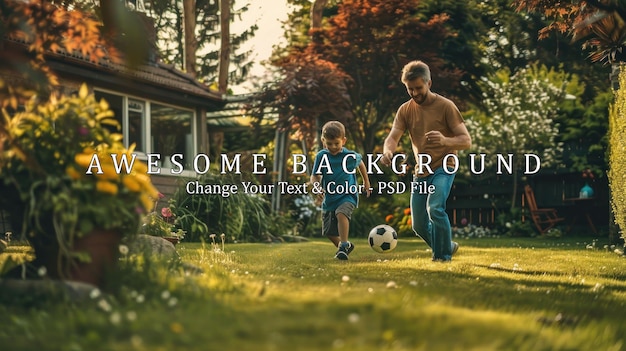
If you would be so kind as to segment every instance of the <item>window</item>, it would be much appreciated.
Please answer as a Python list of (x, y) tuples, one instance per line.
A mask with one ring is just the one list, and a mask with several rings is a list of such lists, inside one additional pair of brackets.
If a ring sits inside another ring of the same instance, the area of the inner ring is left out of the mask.
[(176, 108), (153, 103), (151, 106), (151, 117), (150, 115), (151, 124), (152, 152), (160, 154), (165, 165), (168, 165), (166, 168), (170, 168), (168, 164), (170, 156), (174, 154), (180, 154), (184, 155), (184, 159), (180, 162), (184, 164), (185, 169), (192, 169), (193, 153), (193, 131), (192, 126), (193, 114), (191, 111), (187, 111)]
[(145, 102), (128, 98), (127, 120), (123, 120), (121, 125), (124, 132), (124, 143), (130, 145), (134, 143), (136, 146), (136, 150), (148, 153), (146, 146), (144, 139), (145, 114), (146, 106)]
[[(161, 155), (160, 165), (168, 170), (172, 164), (168, 161), (172, 154), (183, 154), (183, 159), (179, 160), (186, 170), (192, 170), (193, 159), (195, 155), (196, 138), (194, 125), (195, 115), (193, 111), (149, 101), (96, 90), (95, 95), (97, 100), (104, 98), (108, 103), (122, 129), (123, 139), (126, 147), (135, 143), (135, 150), (148, 154), (157, 154)], [(171, 174), (167, 170), (160, 174)]]

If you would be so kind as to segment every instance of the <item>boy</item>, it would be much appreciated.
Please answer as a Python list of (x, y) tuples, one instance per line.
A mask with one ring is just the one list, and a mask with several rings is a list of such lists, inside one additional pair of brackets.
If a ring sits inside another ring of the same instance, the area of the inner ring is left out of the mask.
[[(354, 249), (354, 245), (348, 241), (349, 227), (351, 216), (358, 203), (358, 194), (364, 186), (368, 198), (371, 193), (369, 178), (361, 155), (344, 147), (347, 139), (345, 135), (345, 128), (343, 124), (337, 121), (330, 121), (323, 126), (321, 140), (325, 148), (318, 152), (315, 158), (311, 179), (312, 189), (322, 189), (317, 193), (318, 201), (322, 201), (322, 209), (323, 225), (322, 232), (338, 249), (335, 258), (346, 261), (350, 252)], [(363, 187), (358, 186), (356, 175), (357, 167), (363, 179)]]

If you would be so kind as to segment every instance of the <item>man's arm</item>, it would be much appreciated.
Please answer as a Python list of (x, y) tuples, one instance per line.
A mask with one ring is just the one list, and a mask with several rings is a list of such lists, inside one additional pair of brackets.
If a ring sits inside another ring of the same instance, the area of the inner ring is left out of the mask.
[(384, 142), (383, 149), (383, 154), (382, 163), (387, 166), (391, 166), (391, 161), (400, 139), (403, 133), (403, 130), (393, 127)]
[(452, 127), (453, 137), (445, 137), (441, 132), (437, 131), (430, 131), (425, 134), (429, 143), (438, 144), (443, 145), (455, 150), (463, 150), (471, 148), (471, 138), (467, 129), (464, 123), (460, 123), (453, 128)]

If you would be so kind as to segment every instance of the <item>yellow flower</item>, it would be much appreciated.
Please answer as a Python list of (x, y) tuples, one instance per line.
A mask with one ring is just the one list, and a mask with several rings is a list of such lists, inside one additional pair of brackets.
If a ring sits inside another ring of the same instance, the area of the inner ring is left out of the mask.
[(141, 189), (141, 185), (136, 179), (136, 178), (131, 175), (127, 175), (129, 176), (125, 176), (121, 179), (125, 187), (132, 192), (139, 192)]
[(116, 172), (116, 171), (115, 167), (111, 164), (106, 164), (102, 163), (101, 166), (102, 174), (97, 174), (97, 175), (100, 179), (111, 180), (118, 180), (119, 176)]
[(146, 190), (147, 193), (149, 197), (150, 197), (153, 199), (158, 198), (159, 192), (157, 188), (150, 182), (149, 184), (148, 182), (148, 187)]
[(151, 182), (150, 178), (147, 174), (139, 173), (132, 173), (135, 175), (136, 179), (141, 185), (143, 189), (148, 190), (151, 184)]
[(82, 174), (76, 170), (73, 166), (68, 166), (66, 169), (66, 173), (71, 179), (76, 180), (77, 180), (81, 178)]
[(82, 168), (86, 169), (90, 166), (92, 158), (93, 158), (93, 153), (91, 154), (82, 153), (75, 156), (75, 160), (76, 164)]
[(108, 181), (100, 180), (96, 182), (96, 190), (103, 193), (107, 193), (112, 195), (116, 195), (118, 192), (118, 186), (115, 184)]
[(147, 165), (144, 163), (140, 161), (136, 161), (134, 164), (133, 171), (137, 172), (138, 173), (144, 173), (144, 175), (147, 171)]
[(89, 90), (88, 86), (84, 83), (83, 83), (80, 88), (79, 91), (79, 96), (81, 99), (85, 99), (88, 95), (89, 94)]
[(148, 212), (152, 211), (154, 204), (152, 198), (145, 193), (141, 193), (140, 196), (140, 201), (147, 212)]

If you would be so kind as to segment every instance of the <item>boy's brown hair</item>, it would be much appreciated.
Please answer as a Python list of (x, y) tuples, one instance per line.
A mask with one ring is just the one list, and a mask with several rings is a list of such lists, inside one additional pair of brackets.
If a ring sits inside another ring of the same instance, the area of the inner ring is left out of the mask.
[(330, 121), (323, 125), (322, 132), (322, 138), (328, 140), (332, 140), (345, 137), (345, 128), (343, 124), (337, 121)]

